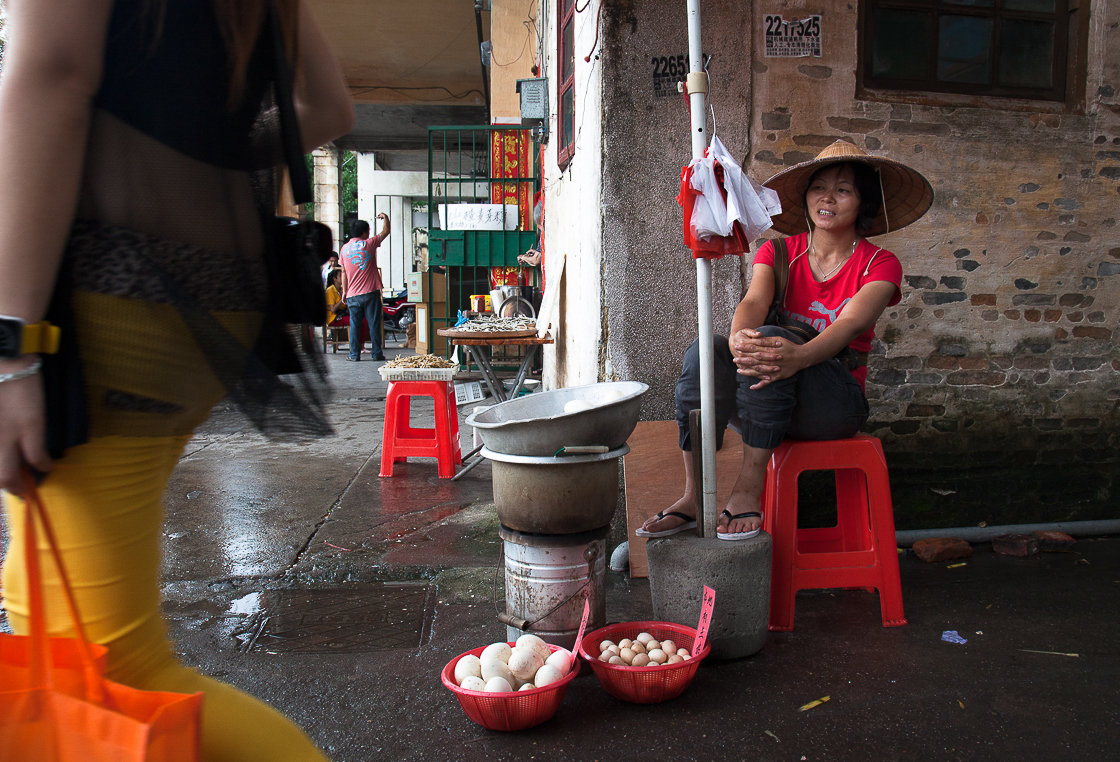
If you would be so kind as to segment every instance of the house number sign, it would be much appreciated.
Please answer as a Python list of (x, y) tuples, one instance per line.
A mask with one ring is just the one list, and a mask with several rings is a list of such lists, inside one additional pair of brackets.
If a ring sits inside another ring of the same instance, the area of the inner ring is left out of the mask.
[(821, 57), (821, 15), (816, 15), (800, 20), (784, 20), (781, 15), (768, 14), (764, 16), (764, 57)]

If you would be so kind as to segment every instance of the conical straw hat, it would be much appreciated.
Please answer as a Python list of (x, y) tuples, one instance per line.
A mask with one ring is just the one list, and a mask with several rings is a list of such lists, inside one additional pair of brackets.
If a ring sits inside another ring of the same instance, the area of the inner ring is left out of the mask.
[(818, 170), (828, 165), (844, 162), (861, 162), (874, 168), (879, 172), (884, 198), (883, 207), (866, 236), (873, 236), (900, 229), (922, 217), (932, 204), (933, 190), (928, 180), (917, 171), (895, 160), (867, 154), (850, 142), (838, 139), (812, 159), (780, 171), (763, 184), (779, 193), (783, 213), (772, 218), (772, 225), (775, 230), (787, 235), (793, 235), (805, 231), (808, 225), (804, 198), (810, 177)]

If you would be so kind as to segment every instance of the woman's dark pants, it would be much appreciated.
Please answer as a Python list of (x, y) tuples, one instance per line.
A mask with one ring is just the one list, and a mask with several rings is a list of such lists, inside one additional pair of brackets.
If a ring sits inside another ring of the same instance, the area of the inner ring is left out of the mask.
[[(758, 390), (749, 389), (758, 379), (737, 373), (726, 337), (715, 335), (714, 340), (715, 432), (717, 449), (721, 448), (724, 431), (734, 416), (738, 418), (744, 444), (761, 449), (773, 449), (787, 437), (802, 440), (824, 440), (848, 438), (856, 434), (868, 417), (868, 404), (859, 383), (839, 361), (834, 359), (810, 367), (789, 378), (773, 382)], [(689, 411), (701, 408), (699, 348), (697, 339), (685, 352), (682, 371), (676, 386), (676, 415), (679, 428), (679, 446), (686, 451), (692, 450), (688, 425)], [(758, 329), (764, 336), (777, 336), (801, 343), (799, 337), (776, 326), (763, 326)]]

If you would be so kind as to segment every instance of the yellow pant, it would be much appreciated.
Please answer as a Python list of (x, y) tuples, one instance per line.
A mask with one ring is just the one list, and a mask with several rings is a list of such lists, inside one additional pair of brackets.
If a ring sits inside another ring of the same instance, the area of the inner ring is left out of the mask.
[[(163, 515), (162, 493), (186, 443), (187, 436), (158, 438), (105, 436), (68, 451), (45, 480), (39, 492), (53, 524), (88, 636), (95, 642), (108, 646), (108, 678), (143, 689), (205, 694), (202, 731), (204, 760), (236, 762), (325, 759), (298, 727), (264, 703), (181, 665), (175, 657), (159, 611), (160, 546)], [(2, 575), (4, 603), (14, 632), (27, 632), (28, 601), (23, 539), (24, 522), (22, 501), (5, 494), (5, 517), (11, 537)], [(53, 562), (40, 532), (40, 563), (43, 568), (48, 624), (51, 634), (70, 634), (71, 628)]]

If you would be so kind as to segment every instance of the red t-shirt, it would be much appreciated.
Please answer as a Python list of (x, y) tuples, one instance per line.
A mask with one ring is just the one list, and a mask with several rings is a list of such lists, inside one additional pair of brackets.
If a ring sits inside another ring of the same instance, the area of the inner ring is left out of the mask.
[[(847, 303), (864, 284), (876, 281), (885, 281), (895, 285), (895, 292), (888, 305), (900, 302), (902, 270), (900, 262), (894, 254), (862, 239), (853, 254), (836, 273), (824, 282), (818, 282), (812, 273), (806, 253), (808, 245), (808, 233), (804, 233), (786, 239), (788, 257), (790, 262), (789, 277), (782, 313), (788, 317), (806, 323), (821, 332), (833, 322)], [(773, 242), (767, 240), (755, 254), (754, 263), (774, 266)], [(854, 339), (849, 345), (854, 351), (867, 352), (875, 335), (873, 327)], [(863, 386), (868, 371), (865, 365), (852, 373)]]
[(382, 240), (381, 235), (372, 235), (365, 239), (351, 238), (342, 248), (339, 255), (340, 263), (344, 270), (346, 278), (346, 297), (358, 296), (380, 290), (383, 286), (377, 263), (377, 250)]

